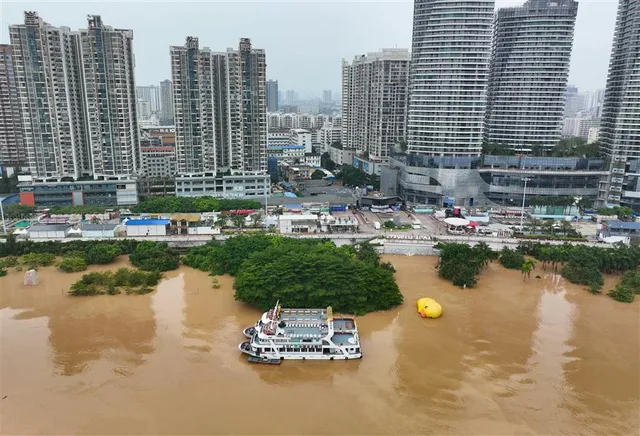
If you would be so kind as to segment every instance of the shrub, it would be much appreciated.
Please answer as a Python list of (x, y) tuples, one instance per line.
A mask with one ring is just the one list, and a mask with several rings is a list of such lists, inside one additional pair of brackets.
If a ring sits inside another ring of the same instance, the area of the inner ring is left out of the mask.
[(83, 277), (72, 285), (69, 293), (74, 296), (109, 295), (116, 295), (121, 293), (121, 288), (123, 288), (127, 294), (145, 294), (153, 291), (153, 287), (158, 284), (162, 275), (158, 272), (152, 272), (136, 271), (125, 268), (121, 268), (114, 272), (94, 272), (83, 275)]
[(0, 277), (6, 276), (7, 274), (7, 270), (2, 268), (0, 268)]
[(577, 284), (588, 285), (592, 293), (593, 292), (598, 291), (604, 283), (604, 279), (602, 273), (592, 264), (579, 264), (575, 261), (571, 261), (562, 268), (562, 276), (572, 283)]
[(146, 241), (139, 244), (130, 256), (130, 262), (135, 266), (146, 271), (166, 271), (178, 269), (179, 264), (179, 257), (174, 251), (170, 249), (166, 243), (158, 243)]
[(623, 276), (619, 284), (607, 294), (613, 299), (617, 301), (629, 303), (633, 302), (636, 294), (640, 294), (640, 268), (635, 270), (626, 272)]
[(87, 264), (83, 257), (64, 257), (58, 265), (58, 269), (65, 272), (76, 272), (83, 271), (87, 269)]
[(7, 268), (14, 267), (18, 265), (18, 258), (15, 256), (6, 256), (8, 257), (0, 258), (0, 268)]
[(615, 289), (610, 291), (608, 294), (611, 298), (618, 302), (631, 303), (634, 301), (635, 296), (635, 292), (630, 288), (626, 286), (618, 284)]
[(499, 261), (505, 268), (512, 269), (521, 269), (521, 268), (525, 261), (523, 254), (515, 250), (510, 249), (505, 247), (500, 253)]
[(39, 266), (49, 266), (54, 262), (55, 258), (55, 254), (43, 253), (30, 253), (19, 257), (18, 261), (21, 265), (31, 269), (35, 268)]
[(452, 243), (439, 243), (434, 247), (440, 251), (440, 257), (437, 267), (439, 276), (451, 281), (454, 285), (465, 288), (470, 288), (475, 286), (477, 282), (476, 277), (487, 264), (497, 258), (497, 253), (490, 249), (486, 243), (482, 242), (473, 247), (466, 244)]
[(86, 260), (88, 264), (108, 264), (113, 262), (121, 253), (119, 247), (115, 245), (109, 244), (102, 244), (98, 243), (88, 249), (86, 256)]

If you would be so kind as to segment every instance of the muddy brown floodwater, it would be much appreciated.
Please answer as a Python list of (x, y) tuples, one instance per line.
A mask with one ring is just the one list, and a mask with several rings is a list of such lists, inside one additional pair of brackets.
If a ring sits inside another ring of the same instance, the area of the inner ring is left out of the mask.
[[(620, 304), (603, 295), (596, 297), (552, 274), (536, 271), (544, 277), (523, 282), (520, 274), (494, 265), (482, 274), (478, 288), (461, 290), (436, 277), (434, 257), (386, 256), (397, 267), (397, 279), (406, 301), (400, 309), (358, 317), (364, 359), (357, 361), (312, 362), (286, 361), (280, 366), (250, 365), (236, 347), (244, 339), (240, 330), (254, 323), (261, 313), (233, 300), (232, 278), (220, 277), (221, 289), (212, 289), (208, 275), (185, 267), (165, 275), (156, 293), (143, 296), (107, 296), (74, 298), (64, 294), (80, 274), (64, 274), (47, 267), (40, 270), (40, 285), (30, 288), (22, 286), (22, 273), (12, 272), (0, 279), (1, 363), (1, 434), (276, 434), (300, 435), (445, 434), (485, 435), (638, 434), (640, 377), (639, 320), (640, 303)], [(444, 316), (436, 320), (421, 319), (414, 304), (422, 296), (437, 298), (444, 308)], [(105, 270), (119, 265), (93, 269)]]

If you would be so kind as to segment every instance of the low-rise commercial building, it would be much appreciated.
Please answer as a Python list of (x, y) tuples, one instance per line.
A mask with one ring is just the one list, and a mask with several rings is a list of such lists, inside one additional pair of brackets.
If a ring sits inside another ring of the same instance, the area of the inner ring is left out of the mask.
[(20, 202), (25, 205), (36, 206), (74, 206), (91, 205), (114, 206), (129, 206), (138, 204), (138, 192), (135, 180), (99, 180), (64, 182), (56, 181), (52, 182), (40, 181), (35, 181), (28, 176), (19, 176), (20, 182), (18, 186), (20, 193)]
[(169, 234), (169, 230), (170, 220), (166, 219), (131, 219), (124, 222), (126, 228), (127, 236), (165, 236)]
[(524, 185), (526, 180), (526, 199), (548, 196), (567, 196), (597, 199), (601, 179), (608, 175), (608, 162), (602, 158), (502, 156), (487, 155), (478, 157), (427, 156), (398, 153), (391, 156), (388, 166), (383, 167), (381, 174), (381, 190), (387, 195), (398, 195), (410, 204), (473, 206), (490, 206), (495, 204), (519, 207), (522, 203), (524, 192)]
[(609, 221), (603, 224), (599, 237), (605, 240), (612, 237), (620, 237), (629, 238), (629, 240), (640, 239), (640, 222), (614, 221)]
[(87, 224), (83, 223), (80, 227), (82, 238), (111, 238), (115, 237), (115, 233), (116, 229), (121, 225), (117, 224)]
[(67, 237), (71, 228), (70, 224), (59, 224), (57, 225), (34, 225), (28, 229), (28, 235), (30, 239), (62, 239)]
[(246, 172), (244, 173), (225, 175), (215, 175), (214, 173), (194, 174), (185, 174), (177, 176), (175, 181), (176, 185), (175, 195), (181, 197), (188, 197), (211, 196), (221, 198), (232, 198), (255, 197), (264, 198), (270, 194), (270, 177), (268, 173), (264, 172), (256, 172), (254, 173)]

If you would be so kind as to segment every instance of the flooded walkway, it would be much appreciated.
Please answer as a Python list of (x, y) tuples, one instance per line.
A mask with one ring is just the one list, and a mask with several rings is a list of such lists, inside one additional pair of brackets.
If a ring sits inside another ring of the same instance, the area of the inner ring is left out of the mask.
[[(0, 278), (1, 365), (1, 434), (312, 434), (316, 435), (425, 434), (639, 434), (640, 380), (640, 303), (625, 305), (603, 296), (595, 296), (539, 269), (524, 283), (520, 273), (493, 266), (482, 274), (477, 288), (461, 290), (436, 277), (434, 257), (386, 256), (398, 269), (396, 276), (406, 302), (401, 308), (358, 318), (364, 356), (360, 361), (313, 362), (286, 361), (280, 366), (250, 365), (237, 349), (244, 328), (256, 322), (261, 312), (234, 301), (231, 277), (219, 277), (220, 289), (212, 289), (209, 275), (187, 268), (166, 274), (156, 293), (141, 296), (127, 295), (72, 298), (64, 293), (82, 274), (62, 274), (51, 268), (40, 269), (40, 285), (25, 289), (20, 272)], [(416, 313), (415, 300), (425, 296), (436, 298), (444, 307), (443, 318), (425, 321)], [(122, 265), (91, 268), (101, 271)]]

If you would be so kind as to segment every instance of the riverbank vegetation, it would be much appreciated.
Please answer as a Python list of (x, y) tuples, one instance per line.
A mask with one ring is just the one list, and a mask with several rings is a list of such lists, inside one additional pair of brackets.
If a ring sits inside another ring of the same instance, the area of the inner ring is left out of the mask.
[(529, 255), (541, 262), (544, 270), (548, 264), (556, 271), (560, 268), (561, 275), (572, 283), (577, 284), (587, 285), (589, 290), (594, 293), (599, 293), (604, 283), (603, 274), (616, 274), (634, 270), (640, 266), (640, 247), (617, 244), (612, 248), (608, 248), (580, 245), (552, 245), (528, 242), (520, 245), (519, 250), (524, 254)]
[(630, 296), (640, 292), (640, 247), (618, 244), (612, 248), (565, 244), (561, 245), (553, 245), (534, 242), (522, 242), (517, 250), (506, 248), (499, 252), (492, 251), (484, 242), (472, 247), (465, 244), (447, 243), (440, 243), (434, 247), (440, 251), (440, 257), (437, 267), (439, 276), (453, 282), (454, 285), (461, 287), (473, 287), (477, 281), (476, 277), (489, 262), (496, 259), (506, 268), (520, 270), (525, 281), (537, 265), (533, 259), (541, 263), (543, 270), (550, 266), (555, 272), (559, 270), (561, 275), (571, 283), (585, 285), (593, 293), (600, 293), (604, 282), (604, 274), (615, 274), (624, 273), (622, 280), (608, 295), (618, 301), (633, 301)]
[(319, 239), (295, 239), (278, 236), (256, 235), (242, 235), (230, 239), (222, 244), (215, 242), (191, 249), (183, 259), (183, 264), (218, 275), (227, 273), (235, 277), (235, 299), (265, 309), (270, 308), (278, 299), (285, 307), (299, 307), (303, 308), (332, 306), (336, 312), (363, 314), (374, 311), (390, 309), (402, 303), (403, 299), (393, 275), (393, 267), (388, 263), (383, 263), (374, 248), (367, 243), (357, 247), (347, 246), (337, 247), (330, 241)]
[(144, 294), (152, 292), (162, 277), (160, 272), (155, 271), (151, 272), (137, 271), (125, 268), (120, 268), (115, 273), (110, 271), (104, 272), (94, 272), (86, 274), (78, 281), (71, 285), (70, 295), (75, 296), (112, 295), (116, 295), (124, 292), (128, 294)]
[(70, 273), (71, 272), (78, 272), (86, 270), (88, 265), (86, 261), (83, 257), (77, 256), (67, 257), (63, 258), (61, 262), (56, 267), (61, 271)]
[(439, 243), (434, 247), (440, 251), (440, 257), (437, 265), (438, 275), (443, 278), (449, 280), (455, 285), (463, 288), (474, 287), (477, 282), (477, 276), (490, 262), (499, 258), (499, 253), (490, 249), (486, 243), (482, 242), (473, 247), (462, 243)]
[(87, 266), (97, 264), (109, 264), (114, 262), (118, 256), (128, 254), (133, 265), (145, 271), (167, 271), (177, 269), (180, 261), (179, 256), (167, 244), (150, 241), (141, 242), (129, 239), (123, 239), (111, 241), (71, 241), (67, 242), (57, 241), (38, 242), (28, 241), (17, 242), (14, 237), (10, 237), (5, 244), (0, 244), (0, 266), (8, 267), (21, 266), (30, 268), (34, 267), (51, 265), (54, 261), (56, 256), (62, 256), (62, 261), (57, 265), (60, 270), (66, 272), (76, 272), (86, 270)]
[(614, 289), (607, 294), (613, 299), (620, 302), (630, 303), (633, 302), (636, 294), (640, 294), (640, 268), (627, 272), (623, 275), (621, 280)]
[[(9, 235), (5, 243), (0, 243), (0, 258), (8, 256), (19, 256), (32, 253), (46, 253), (58, 256), (64, 256), (68, 253), (76, 253), (83, 252), (87, 253), (92, 250), (96, 260), (104, 255), (100, 252), (103, 247), (112, 246), (118, 249), (119, 254), (129, 254), (134, 251), (139, 242), (132, 239), (120, 239), (109, 241), (85, 241), (75, 240), (66, 242), (58, 241), (51, 241), (37, 242), (29, 240), (25, 241), (17, 241), (14, 235)], [(100, 251), (93, 247), (101, 247)]]
[(145, 241), (138, 244), (133, 252), (130, 254), (129, 259), (132, 264), (142, 270), (149, 271), (165, 271), (174, 270), (178, 268), (180, 260), (178, 254), (173, 251), (166, 243), (158, 243), (150, 241)]

